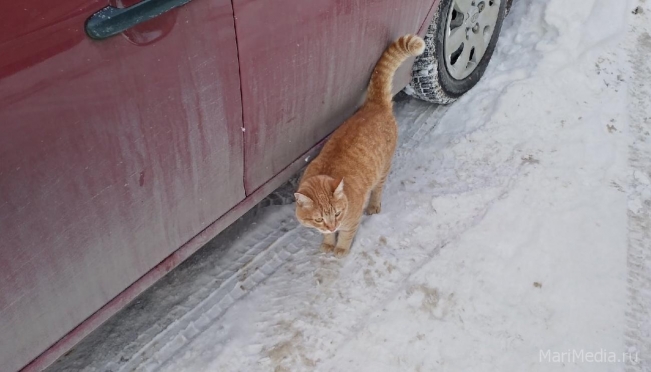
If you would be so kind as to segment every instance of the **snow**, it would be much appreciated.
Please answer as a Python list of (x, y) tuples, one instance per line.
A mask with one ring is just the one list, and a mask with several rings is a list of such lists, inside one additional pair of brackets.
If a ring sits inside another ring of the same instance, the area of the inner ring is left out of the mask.
[[(84, 371), (523, 371), (651, 371), (651, 104), (651, 24), (649, 4), (642, 1), (566, 0), (516, 0), (487, 73), (473, 90), (449, 107), (439, 107), (411, 99), (396, 103), (401, 139), (383, 201), (382, 213), (364, 219), (350, 255), (341, 260), (319, 253), (320, 235), (298, 225), (293, 217), (293, 205), (269, 206), (260, 211), (255, 223), (228, 248), (230, 263), (193, 271), (183, 289), (189, 297), (164, 324), (155, 323), (147, 330), (127, 318), (120, 320), (140, 333), (108, 358), (90, 347), (74, 362)], [(646, 11), (631, 14), (638, 5)], [(64, 362), (52, 367), (64, 371)]]

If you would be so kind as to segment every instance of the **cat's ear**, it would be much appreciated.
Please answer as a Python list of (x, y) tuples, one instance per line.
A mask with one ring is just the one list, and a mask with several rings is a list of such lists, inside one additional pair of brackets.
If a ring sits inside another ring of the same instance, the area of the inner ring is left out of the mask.
[(345, 179), (341, 178), (338, 183), (333, 193), (335, 198), (340, 199), (344, 197), (344, 180)]
[(298, 206), (303, 207), (308, 207), (312, 205), (313, 203), (312, 199), (311, 199), (305, 195), (297, 192), (294, 195), (296, 199)]

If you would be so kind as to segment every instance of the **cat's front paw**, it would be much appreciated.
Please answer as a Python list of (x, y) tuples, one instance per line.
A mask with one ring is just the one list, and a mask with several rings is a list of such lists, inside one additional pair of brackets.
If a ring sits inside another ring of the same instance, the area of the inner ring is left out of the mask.
[(365, 211), (367, 215), (371, 215), (380, 213), (381, 209), (381, 205), (380, 203), (372, 205), (370, 204), (369, 204), (366, 209), (366, 211)]
[(323, 243), (322, 243), (320, 247), (321, 251), (325, 253), (329, 253), (334, 251), (335, 250), (335, 246), (331, 244)]
[(334, 255), (338, 258), (342, 258), (346, 256), (349, 252), (351, 250), (344, 248), (340, 247), (336, 247), (334, 251)]

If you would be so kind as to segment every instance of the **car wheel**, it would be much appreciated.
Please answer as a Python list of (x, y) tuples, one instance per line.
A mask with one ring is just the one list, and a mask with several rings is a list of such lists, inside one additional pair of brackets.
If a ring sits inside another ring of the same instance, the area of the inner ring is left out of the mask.
[(507, 0), (441, 0), (425, 36), (426, 49), (422, 55), (417, 58), (413, 66), (412, 81), (406, 90), (408, 94), (429, 102), (444, 104), (452, 102), (476, 85), (483, 74), (493, 53), (507, 9)]

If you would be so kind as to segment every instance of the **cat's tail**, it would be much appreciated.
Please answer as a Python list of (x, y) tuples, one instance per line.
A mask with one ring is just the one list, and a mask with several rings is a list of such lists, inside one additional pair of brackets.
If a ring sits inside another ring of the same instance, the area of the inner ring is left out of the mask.
[(374, 68), (369, 85), (366, 100), (366, 102), (372, 102), (391, 105), (392, 95), (392, 81), (395, 73), (398, 68), (405, 60), (411, 56), (417, 56), (423, 53), (425, 46), (423, 39), (415, 35), (408, 34), (399, 38), (386, 49)]

